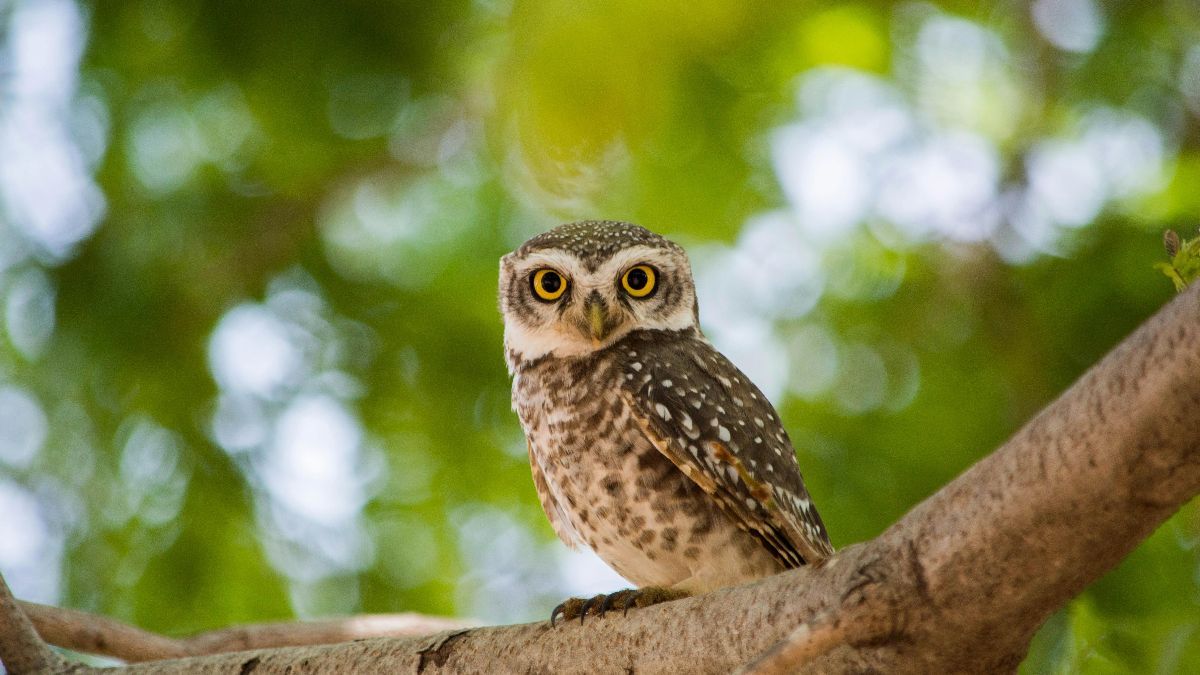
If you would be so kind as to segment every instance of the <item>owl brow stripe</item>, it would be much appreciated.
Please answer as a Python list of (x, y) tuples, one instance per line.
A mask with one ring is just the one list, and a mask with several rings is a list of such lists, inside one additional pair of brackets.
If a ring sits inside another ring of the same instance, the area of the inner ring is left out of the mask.
[(617, 251), (613, 251), (606, 255), (582, 255), (581, 258), (585, 268), (590, 273), (595, 273), (598, 268), (614, 256)]

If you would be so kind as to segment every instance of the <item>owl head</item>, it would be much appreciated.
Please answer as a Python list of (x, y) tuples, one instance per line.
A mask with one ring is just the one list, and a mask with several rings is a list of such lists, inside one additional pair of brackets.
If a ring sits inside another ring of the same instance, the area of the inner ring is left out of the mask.
[(671, 330), (698, 329), (698, 315), (693, 277), (687, 255), (680, 246), (638, 225), (615, 221), (584, 221), (566, 224), (534, 237), (500, 260), (499, 301), (505, 325), (505, 345), (511, 361), (527, 361), (549, 355), (560, 357), (584, 356), (608, 347), (635, 330)]

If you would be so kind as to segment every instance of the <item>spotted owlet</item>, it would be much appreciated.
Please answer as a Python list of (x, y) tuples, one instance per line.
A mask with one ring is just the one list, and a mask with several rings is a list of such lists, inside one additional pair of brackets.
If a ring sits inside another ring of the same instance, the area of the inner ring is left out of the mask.
[(803, 481), (790, 440), (775, 410), (754, 383), (708, 342), (699, 329), (695, 288), (688, 259), (682, 247), (637, 225), (609, 220), (565, 224), (531, 239), (501, 260), (499, 288), (507, 363), (513, 378), (513, 404), (525, 432), (536, 491), (557, 535), (571, 548), (584, 543), (639, 589), (586, 600), (571, 599), (554, 610), (570, 618), (619, 606), (624, 609), (740, 583), (828, 557), (834, 551)]

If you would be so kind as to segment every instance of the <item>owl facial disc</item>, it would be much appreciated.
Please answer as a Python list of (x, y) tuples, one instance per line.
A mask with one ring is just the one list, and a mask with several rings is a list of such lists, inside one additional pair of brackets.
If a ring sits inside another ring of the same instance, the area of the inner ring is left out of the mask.
[(688, 257), (678, 245), (636, 225), (611, 221), (586, 221), (564, 225), (534, 237), (501, 260), (500, 303), (505, 322), (505, 344), (511, 357), (529, 361), (548, 355), (566, 357), (587, 355), (608, 347), (634, 330), (681, 330), (697, 326), (695, 292)]

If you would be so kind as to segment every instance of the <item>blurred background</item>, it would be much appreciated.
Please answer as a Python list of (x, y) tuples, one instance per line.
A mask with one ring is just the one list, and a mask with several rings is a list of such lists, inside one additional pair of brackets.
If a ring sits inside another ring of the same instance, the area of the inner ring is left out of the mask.
[[(1174, 293), (1158, 270), (1165, 227), (1191, 234), (1200, 222), (1200, 11), (1192, 0), (895, 3), (533, 0), (293, 2), (0, 0), (0, 568), (19, 597), (107, 614), (155, 631), (181, 633), (252, 621), (409, 610), (505, 622), (543, 619), (564, 596), (613, 590), (624, 583), (590, 554), (566, 552), (536, 502), (503, 362), (495, 289), (499, 256), (559, 221), (599, 217), (638, 221), (681, 242), (693, 256), (707, 334), (772, 397), (793, 436), (810, 487), (838, 547), (869, 538), (998, 445)], [(1026, 673), (1200, 672), (1200, 512), (1189, 505), (1112, 573), (1048, 621), (1024, 666)]]

